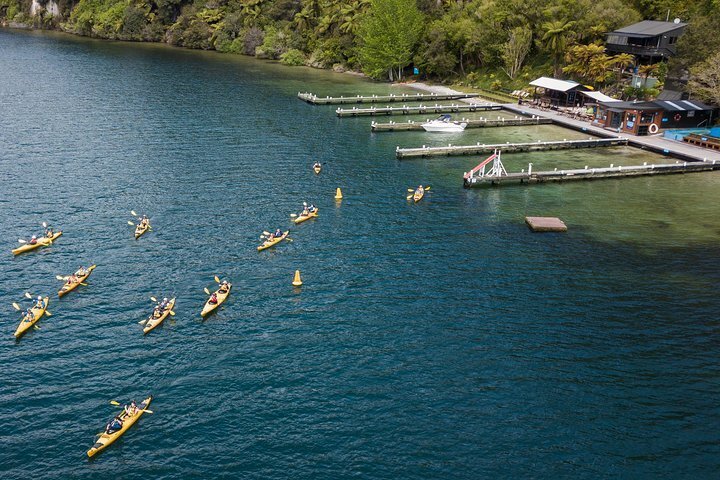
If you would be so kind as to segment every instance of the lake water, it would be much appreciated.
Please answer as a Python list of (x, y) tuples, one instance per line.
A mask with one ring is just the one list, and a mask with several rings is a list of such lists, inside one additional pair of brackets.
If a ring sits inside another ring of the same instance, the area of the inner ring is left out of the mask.
[[(5, 254), (0, 261), (0, 294), (4, 307), (0, 362), (0, 476), (5, 479), (178, 478), (412, 479), (543, 478), (713, 478), (720, 469), (720, 341), (718, 284), (720, 280), (720, 174), (713, 173), (473, 190), (462, 189), (462, 174), (482, 159), (470, 157), (395, 160), (395, 146), (575, 138), (579, 135), (553, 126), (478, 129), (452, 140), (419, 132), (370, 134), (370, 118), (337, 119), (331, 107), (313, 107), (294, 98), (299, 90), (326, 95), (406, 91), (345, 75), (261, 62), (253, 59), (147, 45), (97, 41), (56, 34), (0, 30), (0, 223)], [(506, 155), (507, 169), (643, 163), (668, 160), (627, 148)], [(84, 454), (115, 409), (108, 401), (142, 399), (155, 394), (152, 410), (106, 451), (89, 462)], [(11, 337), (20, 317), (10, 306), (26, 292), (51, 296), (51, 316), (17, 342)], [(138, 322), (151, 312), (150, 296), (177, 296), (176, 315), (145, 337)], [(43, 220), (65, 232), (50, 248), (12, 257), (18, 239), (40, 231)], [(217, 274), (234, 282), (233, 292), (219, 312), (202, 322), (199, 313)], [(86, 285), (58, 301), (56, 277), (95, 262), (98, 266)], [(524, 215), (558, 215), (570, 226), (567, 234), (531, 234), (523, 223)], [(291, 227), (293, 242), (257, 253), (261, 231)], [(128, 223), (131, 209), (149, 214), (155, 230), (136, 241)], [(305, 200), (319, 205), (320, 218), (295, 227), (288, 221)], [(431, 192), (417, 205), (406, 201), (407, 187), (431, 184)], [(290, 285), (294, 270), (301, 269), (305, 286), (295, 291)], [(327, 163), (318, 177), (310, 169), (314, 159)], [(346, 196), (339, 204), (332, 199), (337, 186)]]

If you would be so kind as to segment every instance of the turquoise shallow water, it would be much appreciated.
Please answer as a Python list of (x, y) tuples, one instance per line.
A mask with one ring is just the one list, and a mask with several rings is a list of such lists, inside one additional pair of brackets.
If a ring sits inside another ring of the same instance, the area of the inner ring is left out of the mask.
[[(337, 119), (330, 108), (308, 106), (293, 97), (304, 89), (324, 94), (397, 91), (348, 76), (279, 66), (248, 59), (144, 45), (102, 42), (57, 35), (0, 30), (0, 224), (6, 253), (0, 262), (4, 341), (0, 341), (0, 469), (3, 478), (316, 478), (661, 477), (712, 478), (720, 466), (720, 386), (718, 309), (720, 176), (712, 174), (463, 191), (461, 177), (479, 158), (395, 160), (394, 148), (439, 140), (416, 133), (370, 134), (369, 119)], [(85, 452), (114, 409), (107, 401), (143, 398), (154, 393), (153, 410), (107, 451), (88, 462)], [(565, 165), (663, 159), (623, 148), (592, 151), (507, 156), (507, 165)], [(53, 315), (16, 343), (11, 336), (19, 320), (9, 304), (28, 292), (50, 294)], [(256, 248), (261, 230), (289, 225), (289, 216), (305, 199), (320, 205), (320, 218), (292, 229), (295, 241), (258, 255)], [(178, 295), (177, 316), (144, 338), (137, 322), (150, 312), (149, 295)], [(52, 247), (13, 258), (8, 251), (46, 220), (66, 232)], [(216, 273), (235, 282), (233, 293), (221, 311), (203, 322), (198, 315)], [(534, 137), (570, 138), (571, 132), (544, 126), (473, 133), (473, 142)], [(567, 235), (532, 235), (521, 222), (527, 214), (558, 214), (571, 226)], [(86, 286), (58, 301), (56, 276), (93, 262), (99, 264)], [(131, 208), (151, 215), (155, 231), (135, 242), (127, 222)], [(434, 191), (417, 206), (406, 203), (405, 188), (423, 182)], [(302, 270), (305, 284), (299, 293), (289, 285), (295, 268)], [(328, 163), (319, 177), (309, 170), (314, 158)], [(337, 206), (332, 197), (339, 185), (346, 198)]]

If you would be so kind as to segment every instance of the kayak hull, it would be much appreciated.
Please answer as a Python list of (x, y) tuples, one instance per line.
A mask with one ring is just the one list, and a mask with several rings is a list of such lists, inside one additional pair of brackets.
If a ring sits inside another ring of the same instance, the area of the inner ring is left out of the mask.
[(96, 265), (93, 265), (87, 268), (87, 274), (82, 277), (79, 277), (77, 282), (70, 284), (64, 284), (62, 288), (58, 292), (58, 296), (61, 297), (78, 287), (81, 283), (85, 282), (85, 281), (96, 267)]
[(135, 235), (135, 239), (137, 239), (145, 233), (147, 232), (150, 227), (149, 223), (143, 227), (139, 225), (137, 227), (136, 225)]
[(43, 297), (44, 306), (40, 308), (36, 307), (32, 307), (33, 316), (33, 320), (27, 321), (24, 317), (21, 321), (14, 334), (15, 338), (18, 339), (28, 330), (34, 326), (40, 319), (44, 314), (46, 310), (49, 303), (49, 297)]
[(152, 318), (147, 321), (143, 330), (143, 333), (146, 334), (153, 330), (163, 322), (170, 313), (174, 307), (176, 299), (172, 298), (170, 301), (168, 306), (163, 313), (159, 318)]
[(30, 251), (34, 250), (41, 247), (48, 246), (55, 240), (62, 235), (62, 232), (56, 232), (50, 237), (42, 237), (38, 239), (36, 243), (32, 245), (28, 243), (22, 246), (12, 250), (12, 254), (16, 255)]
[(201, 316), (204, 317), (208, 315), (217, 309), (228, 297), (232, 288), (232, 284), (228, 284), (229, 287), (227, 293), (220, 293), (219, 289), (215, 292), (217, 296), (217, 304), (211, 304), (209, 300), (206, 303), (204, 307), (201, 312)]
[(415, 192), (413, 196), (413, 199), (415, 203), (419, 202), (424, 196), (424, 192), (421, 193)]
[(313, 169), (315, 174), (318, 175), (321, 173), (322, 167), (318, 166), (314, 166)]
[(289, 231), (285, 231), (281, 237), (277, 237), (272, 240), (267, 241), (265, 242), (261, 245), (257, 247), (257, 250), (260, 251), (270, 248), (276, 245), (286, 238), (289, 234)]
[(138, 405), (139, 409), (137, 413), (132, 417), (123, 419), (123, 425), (121, 429), (111, 434), (104, 433), (99, 437), (95, 443), (87, 452), (88, 457), (92, 457), (102, 451), (117, 440), (119, 438), (145, 413), (143, 410), (147, 409), (153, 398), (151, 395)]
[(317, 218), (318, 216), (318, 209), (316, 209), (315, 212), (309, 214), (305, 216), (301, 215), (297, 217), (297, 218), (293, 220), (295, 224), (300, 224), (312, 218)]

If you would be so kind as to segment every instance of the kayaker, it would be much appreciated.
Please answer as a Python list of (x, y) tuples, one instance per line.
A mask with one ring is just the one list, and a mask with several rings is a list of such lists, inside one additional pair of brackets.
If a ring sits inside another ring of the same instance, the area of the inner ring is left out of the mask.
[(217, 294), (216, 292), (213, 292), (209, 300), (209, 303), (213, 304), (217, 304), (218, 303)]
[(280, 237), (283, 235), (282, 230), (278, 228), (274, 234), (274, 236), (275, 238)]
[(37, 244), (37, 237), (36, 235), (32, 235), (31, 240), (29, 242), (30, 245), (34, 245)]
[(313, 168), (321, 168), (321, 163), (316, 161), (313, 166)]
[(126, 416), (129, 417), (133, 416), (137, 412), (138, 408), (134, 400), (129, 404), (124, 405), (124, 411)]
[(119, 415), (115, 417), (107, 424), (106, 428), (106, 432), (107, 434), (111, 434), (116, 432), (122, 429), (123, 423), (121, 419), (120, 420), (120, 415)]
[(80, 266), (78, 270), (76, 271), (75, 276), (80, 277), (80, 276), (84, 276), (86, 274), (86, 270), (85, 267), (81, 266)]
[(301, 211), (301, 216), (305, 216), (309, 215), (310, 211), (306, 204), (303, 208), (302, 213)]
[(310, 213), (314, 213), (317, 209), (316, 208), (312, 203), (308, 209)]
[(71, 284), (76, 283), (78, 279), (76, 275), (75, 274), (68, 276), (67, 284)]
[(220, 285), (219, 292), (224, 294), (225, 293), (228, 291), (229, 287), (228, 283), (225, 279)]
[(42, 308), (44, 305), (43, 299), (41, 295), (38, 295), (36, 303), (35, 307)]
[(422, 185), (420, 185), (416, 190), (415, 194), (422, 194), (424, 193), (424, 189)]
[(52, 238), (54, 232), (53, 231), (52, 227), (48, 227), (45, 231), (45, 237), (50, 238)]

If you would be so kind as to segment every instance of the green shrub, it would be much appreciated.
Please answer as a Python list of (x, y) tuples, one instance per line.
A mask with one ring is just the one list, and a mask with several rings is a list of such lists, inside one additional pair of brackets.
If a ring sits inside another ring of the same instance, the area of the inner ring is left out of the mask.
[(280, 55), (280, 59), (283, 64), (291, 66), (301, 66), (305, 64), (305, 58), (304, 54), (300, 51), (296, 49), (291, 49), (284, 53)]

